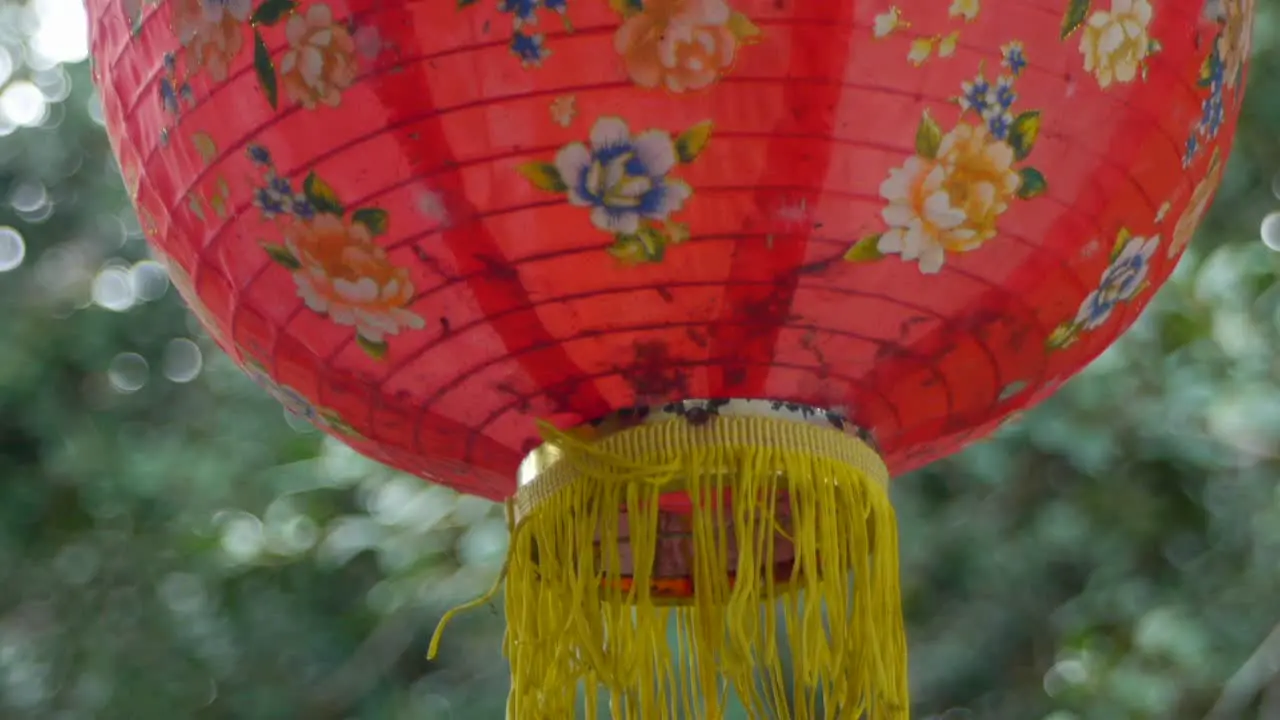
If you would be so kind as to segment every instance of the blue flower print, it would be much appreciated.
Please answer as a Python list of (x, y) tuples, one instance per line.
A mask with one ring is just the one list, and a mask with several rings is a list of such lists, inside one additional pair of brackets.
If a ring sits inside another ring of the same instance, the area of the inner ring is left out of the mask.
[(542, 0), (499, 0), (499, 12), (513, 14), (513, 27), (518, 30), (525, 24), (537, 24), (537, 12)]
[(182, 81), (178, 78), (176, 67), (176, 59), (172, 53), (167, 53), (164, 57), (164, 63), (165, 73), (160, 77), (158, 90), (162, 106), (167, 113), (178, 115), (184, 105), (189, 106), (194, 103), (194, 93), (189, 83)]
[(1216, 93), (1205, 101), (1203, 106), (1201, 123), (1205, 134), (1209, 139), (1215, 138), (1220, 130), (1225, 119), (1225, 104), (1221, 93)]
[(1075, 321), (1076, 326), (1084, 330), (1092, 330), (1103, 324), (1119, 304), (1133, 298), (1145, 287), (1151, 259), (1159, 242), (1159, 236), (1149, 238), (1131, 237), (1126, 240), (1123, 246), (1103, 273), (1099, 286), (1084, 299), (1078, 311)]
[(1027, 66), (1027, 61), (1025, 55), (1023, 46), (1021, 42), (1014, 41), (1002, 46), (1002, 65), (1006, 68), (1016, 77), (1020, 76)]
[(276, 194), (272, 193), (270, 188), (258, 188), (254, 193), (254, 205), (259, 208), (265, 218), (270, 219), (282, 214), (286, 214), (288, 210), (285, 203), (285, 199)]
[(271, 192), (276, 195), (286, 197), (291, 197), (293, 192), (291, 183), (286, 179), (273, 174), (268, 176), (268, 187)]
[[(297, 214), (298, 208), (297, 196), (294, 191), (290, 181), (277, 175), (273, 169), (268, 169), (266, 176), (266, 185), (256, 190), (254, 194), (254, 203), (262, 212), (267, 219), (283, 214)], [(302, 204), (307, 205), (305, 197)]]
[[(996, 139), (1003, 140), (1007, 138), (1013, 122), (1013, 116), (1010, 110), (1017, 98), (1017, 94), (1014, 88), (1014, 78), (1010, 76), (1002, 76), (992, 86), (982, 79), (981, 84), (988, 87), (984, 108), (979, 112), (987, 124), (988, 129)], [(965, 88), (968, 96), (970, 88)], [(972, 87), (976, 87), (979, 83), (975, 82)]]
[(545, 37), (541, 34), (530, 35), (518, 32), (513, 35), (510, 45), (511, 50), (521, 61), (523, 67), (533, 67), (540, 66), (545, 59), (550, 56), (550, 52), (545, 46)]
[(285, 408), (287, 412), (294, 416), (310, 422), (318, 427), (323, 428), (327, 427), (326, 418), (301, 393), (290, 387), (276, 383), (269, 375), (264, 367), (259, 366), (257, 362), (252, 360), (245, 365), (246, 374), (257, 384)]
[(1193, 134), (1186, 141), (1183, 164), (1184, 168), (1189, 166), (1198, 154), (1200, 147), (1199, 139), (1197, 135)]
[(298, 193), (293, 196), (291, 200), (292, 213), (298, 218), (302, 220), (309, 220), (314, 218), (316, 213), (315, 209), (304, 193)]
[(266, 148), (260, 145), (250, 145), (247, 152), (249, 157), (253, 163), (263, 166), (271, 166), (273, 161), (269, 152)]
[(559, 13), (562, 15), (567, 11), (567, 0), (543, 0), (543, 4), (546, 9), (552, 11)]
[(616, 117), (603, 117), (596, 122), (590, 134), (590, 146), (577, 142), (564, 146), (556, 156), (554, 166), (567, 189), (567, 198), (572, 205), (591, 208), (591, 222), (598, 228), (610, 233), (633, 234), (640, 230), (641, 220), (663, 221), (680, 209), (693, 192), (685, 181), (667, 177), (678, 161), (674, 143), (667, 131), (649, 130), (633, 136), (625, 121)]
[(257, 144), (248, 146), (247, 153), (252, 163), (262, 168), (265, 184), (254, 191), (253, 202), (267, 220), (280, 215), (291, 215), (302, 220), (313, 219), (317, 212), (305, 193), (296, 191), (291, 181), (277, 173), (270, 152), (265, 148)]
[(961, 83), (963, 93), (958, 100), (963, 110), (970, 110), (982, 114), (986, 112), (990, 104), (991, 84), (980, 74), (972, 81), (965, 81)]
[(1208, 83), (1210, 90), (1210, 95), (1202, 102), (1202, 116), (1200, 122), (1200, 129), (1207, 139), (1212, 139), (1216, 137), (1225, 118), (1225, 103), (1224, 98), (1226, 86), (1225, 66), (1216, 50), (1210, 58)]
[(1225, 66), (1216, 48), (1207, 59), (1207, 72), (1201, 76), (1200, 85), (1209, 89), (1209, 95), (1202, 100), (1201, 115), (1194, 125), (1187, 141), (1183, 164), (1185, 168), (1192, 163), (1203, 142), (1210, 142), (1216, 139), (1225, 121), (1225, 98), (1227, 83)]
[(989, 112), (986, 118), (987, 127), (993, 137), (999, 140), (1007, 140), (1013, 121), (1013, 117), (1011, 113), (1007, 112)]
[(180, 106), (178, 94), (173, 84), (169, 78), (163, 76), (159, 83), (159, 92), (162, 105), (165, 111), (171, 114), (178, 114), (180, 110)]
[(1017, 94), (1014, 88), (1014, 77), (1004, 76), (998, 79), (990, 91), (989, 103), (1004, 111), (1008, 111), (1017, 99)]
[(287, 386), (276, 385), (276, 390), (272, 393), (290, 413), (318, 425), (324, 425), (320, 421), (320, 417), (314, 406), (304, 397), (294, 389)]

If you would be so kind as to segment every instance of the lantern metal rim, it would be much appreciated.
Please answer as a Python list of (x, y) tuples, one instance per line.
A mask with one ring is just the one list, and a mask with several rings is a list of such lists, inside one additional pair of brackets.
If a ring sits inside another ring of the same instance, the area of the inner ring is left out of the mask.
[[(746, 398), (690, 399), (650, 405), (640, 404), (614, 412), (596, 420), (571, 428), (567, 433), (584, 440), (597, 443), (634, 428), (680, 419), (696, 427), (716, 418), (773, 418), (844, 432), (857, 438), (878, 456), (880, 451), (872, 432), (851, 422), (847, 414), (840, 410), (822, 408), (802, 403)], [(556, 443), (542, 442), (522, 459), (517, 472), (517, 494), (538, 483), (563, 456)]]

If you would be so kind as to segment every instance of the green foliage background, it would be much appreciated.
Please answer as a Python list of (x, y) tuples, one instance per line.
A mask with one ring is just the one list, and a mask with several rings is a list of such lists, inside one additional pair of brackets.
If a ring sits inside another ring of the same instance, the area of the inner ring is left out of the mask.
[[(0, 718), (139, 720), (169, 718), (440, 720), (501, 717), (506, 683), (499, 615), (482, 611), (453, 625), (438, 663), (422, 658), (429, 633), (444, 608), (487, 587), (498, 569), (506, 533), (496, 508), (379, 468), (289, 417), (212, 347), (148, 257), (100, 125), (86, 64), (43, 63), (29, 45), (42, 21), (38, 5), (0, 4), (0, 86), (32, 82), (47, 104), (41, 120), (18, 129), (0, 113), (0, 221), (25, 237), (26, 261), (0, 281)], [(1279, 256), (1259, 242), (1259, 223), (1280, 204), (1280, 0), (1260, 0), (1251, 95), (1218, 203), (1174, 280), (1127, 338), (1054, 398), (991, 441), (897, 483), (917, 718), (1000, 720), (1102, 720), (1203, 718), (1280, 720), (1280, 458), (1280, 371), (1275, 352), (1280, 336)]]

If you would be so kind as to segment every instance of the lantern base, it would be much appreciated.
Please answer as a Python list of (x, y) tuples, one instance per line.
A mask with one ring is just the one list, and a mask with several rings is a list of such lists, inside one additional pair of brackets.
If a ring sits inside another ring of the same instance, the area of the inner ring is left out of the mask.
[(513, 673), (508, 720), (567, 720), (578, 716), (583, 691), (586, 695), (585, 717), (594, 720), (599, 690), (610, 696), (611, 715), (618, 720), (717, 720), (725, 715), (729, 687), (751, 717), (793, 720), (897, 720), (908, 717), (906, 649), (899, 594), (896, 522), (887, 491), (887, 471), (875, 451), (863, 440), (835, 429), (789, 419), (720, 414), (693, 423), (683, 418), (650, 422), (591, 439), (543, 427), (549, 462), (522, 487), (509, 507), (514, 525), (506, 572), (507, 653)]

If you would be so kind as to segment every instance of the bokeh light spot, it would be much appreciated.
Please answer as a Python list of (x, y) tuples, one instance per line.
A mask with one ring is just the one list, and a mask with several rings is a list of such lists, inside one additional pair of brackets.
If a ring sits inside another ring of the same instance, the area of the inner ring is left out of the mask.
[(121, 353), (111, 361), (108, 371), (108, 378), (113, 388), (122, 393), (133, 393), (145, 386), (149, 373), (149, 365), (143, 357), (136, 353)]
[(25, 242), (21, 234), (13, 228), (5, 226), (0, 228), (0, 272), (6, 272), (11, 271), (21, 266), (25, 258), (26, 252)]
[(162, 372), (167, 379), (175, 383), (185, 383), (190, 382), (198, 377), (203, 365), (203, 359), (201, 351), (196, 343), (186, 338), (176, 338), (167, 344), (162, 361)]
[(1260, 233), (1264, 244), (1270, 249), (1276, 251), (1280, 251), (1280, 212), (1272, 212), (1265, 217), (1261, 224)]
[(125, 269), (113, 266), (102, 269), (94, 279), (92, 290), (92, 298), (94, 303), (106, 309), (118, 312), (122, 312), (131, 308), (136, 300), (129, 274)]

